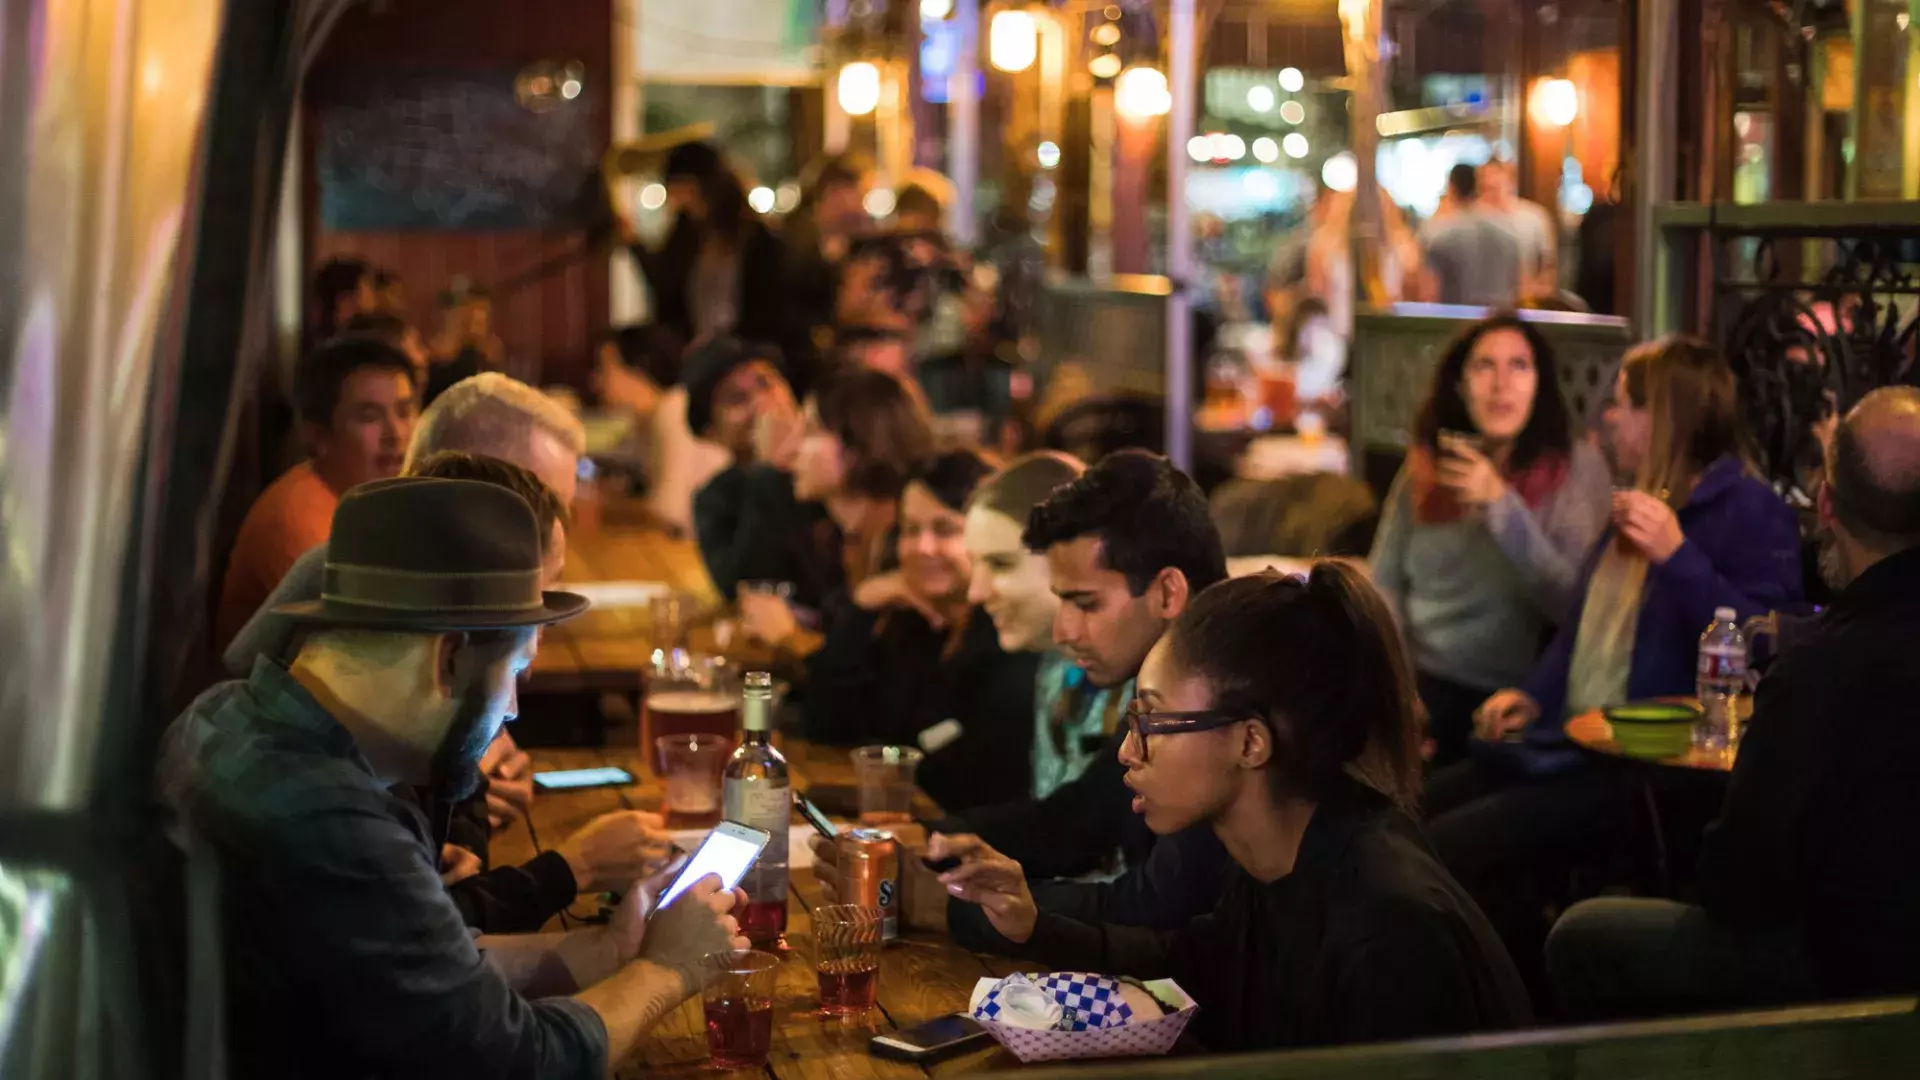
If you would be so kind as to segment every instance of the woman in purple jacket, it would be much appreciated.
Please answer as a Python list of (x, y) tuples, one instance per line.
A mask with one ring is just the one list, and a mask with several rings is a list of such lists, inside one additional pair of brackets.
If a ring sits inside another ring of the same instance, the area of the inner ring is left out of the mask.
[(1802, 596), (1800, 545), (1794, 514), (1752, 470), (1744, 456), (1734, 376), (1712, 347), (1692, 338), (1668, 337), (1633, 349), (1624, 360), (1614, 395), (1603, 416), (1605, 440), (1617, 474), (1633, 486), (1614, 491), (1612, 524), (1586, 559), (1579, 604), (1521, 686), (1497, 691), (1478, 709), (1471, 759), (1432, 775), (1423, 798), (1430, 841), (1457, 879), (1483, 897), (1488, 879), (1552, 853), (1578, 853), (1616, 841), (1630, 815), (1628, 797), (1609, 770), (1594, 767), (1564, 736), (1565, 719), (1594, 708), (1650, 697), (1693, 694), (1698, 640), (1719, 606), (1733, 607), (1743, 619), (1798, 602)]

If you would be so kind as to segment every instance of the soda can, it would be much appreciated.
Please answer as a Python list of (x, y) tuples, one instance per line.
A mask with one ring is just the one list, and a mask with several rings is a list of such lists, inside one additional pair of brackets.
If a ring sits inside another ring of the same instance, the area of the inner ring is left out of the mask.
[(888, 942), (897, 940), (899, 932), (900, 877), (899, 844), (891, 833), (881, 829), (859, 828), (843, 832), (837, 839), (840, 866), (845, 888), (844, 902), (878, 909), (882, 916), (882, 938)]

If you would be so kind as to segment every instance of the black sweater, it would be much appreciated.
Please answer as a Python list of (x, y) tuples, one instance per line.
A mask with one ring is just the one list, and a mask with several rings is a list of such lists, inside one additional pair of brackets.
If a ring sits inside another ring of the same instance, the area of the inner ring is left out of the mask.
[(1920, 724), (1915, 724), (1920, 672), (1912, 660), (1913, 643), (1920, 638), (1920, 549), (1911, 549), (1875, 564), (1842, 591), (1827, 611), (1777, 660), (1760, 684), (1718, 821), (1705, 834), (1698, 867), (1698, 896), (1711, 914), (1739, 927), (1774, 926), (1799, 931), (1823, 994), (1843, 998), (1909, 993), (1920, 988), (1920, 783)]
[(1030, 788), (1037, 653), (1007, 654), (1001, 650), (991, 621), (978, 608), (970, 611), (957, 648), (945, 657), (950, 632), (935, 629), (916, 611), (892, 608), (873, 613), (846, 603), (832, 615), (822, 648), (809, 657), (802, 714), (808, 738), (831, 744), (850, 745), (876, 742), (915, 746), (923, 733), (949, 720), (959, 723), (959, 737), (927, 755), (916, 774), (919, 786), (943, 808), (959, 809), (1016, 798)]
[(1307, 828), (1292, 874), (1264, 885), (1234, 865), (1216, 910), (1177, 932), (1079, 922), (1054, 912), (1042, 912), (1027, 952), (1054, 968), (1176, 980), (1200, 1005), (1190, 1030), (1208, 1050), (1225, 1052), (1413, 1039), (1515, 1028), (1531, 1022), (1527, 994), (1505, 949), (1471, 899), (1446, 873), (1407, 817), (1369, 790), (1352, 783), (1338, 798), (1321, 803)]

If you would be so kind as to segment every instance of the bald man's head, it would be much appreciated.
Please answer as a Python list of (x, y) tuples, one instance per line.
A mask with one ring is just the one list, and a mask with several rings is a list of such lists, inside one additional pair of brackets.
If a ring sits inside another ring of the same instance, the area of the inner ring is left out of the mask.
[(1834, 519), (1858, 544), (1881, 555), (1920, 545), (1920, 387), (1883, 387), (1864, 396), (1838, 425), (1828, 457), (1827, 485)]

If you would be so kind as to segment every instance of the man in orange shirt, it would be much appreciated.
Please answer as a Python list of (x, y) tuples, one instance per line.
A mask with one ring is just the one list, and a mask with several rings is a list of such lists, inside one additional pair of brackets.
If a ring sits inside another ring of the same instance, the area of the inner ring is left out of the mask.
[(409, 357), (383, 342), (366, 338), (343, 338), (323, 344), (303, 358), (296, 372), (294, 397), (303, 436), (311, 448), (311, 458), (286, 472), (263, 492), (244, 519), (228, 563), (215, 622), (215, 648), (223, 651), (302, 553), (326, 541), (340, 495), (360, 483), (399, 475), (417, 416), (417, 388)]

